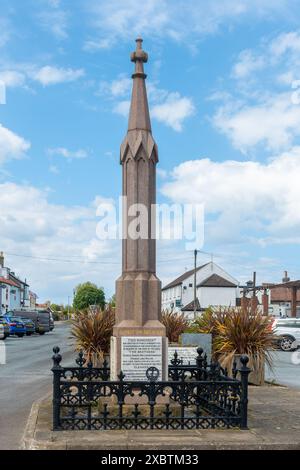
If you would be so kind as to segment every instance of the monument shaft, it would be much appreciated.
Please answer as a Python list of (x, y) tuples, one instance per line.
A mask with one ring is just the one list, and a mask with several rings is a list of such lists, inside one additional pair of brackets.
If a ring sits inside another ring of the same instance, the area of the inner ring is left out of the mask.
[[(155, 205), (156, 199), (156, 165), (158, 161), (158, 151), (152, 133), (145, 81), (146, 77), (143, 64), (147, 62), (148, 56), (142, 49), (142, 39), (136, 39), (137, 46), (136, 51), (131, 54), (131, 59), (135, 64), (135, 70), (132, 76), (133, 80), (132, 95), (127, 134), (121, 145), (120, 156), (120, 162), (122, 166), (123, 190), (123, 229), (122, 256), (122, 274), (116, 283), (116, 323), (113, 334), (112, 346), (115, 356), (114, 363), (115, 371), (120, 372), (122, 359), (122, 337), (161, 337), (161, 355), (166, 355), (166, 347), (165, 328), (160, 321), (161, 309), (161, 284), (156, 275)], [(137, 224), (137, 215), (141, 223), (137, 230), (133, 230)], [(124, 344), (135, 344), (136, 340), (132, 342), (124, 339)], [(145, 339), (137, 347), (144, 349)], [(162, 368), (166, 369), (165, 359)]]

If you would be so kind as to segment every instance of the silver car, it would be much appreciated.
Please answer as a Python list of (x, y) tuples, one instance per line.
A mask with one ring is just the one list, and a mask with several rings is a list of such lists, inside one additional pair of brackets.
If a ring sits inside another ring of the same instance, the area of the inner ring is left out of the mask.
[(278, 344), (282, 351), (292, 351), (297, 349), (300, 345), (300, 318), (280, 318), (274, 320), (273, 327), (278, 338)]
[(5, 318), (1, 316), (0, 317), (0, 338), (1, 340), (5, 340), (10, 334), (10, 330), (9, 325)]

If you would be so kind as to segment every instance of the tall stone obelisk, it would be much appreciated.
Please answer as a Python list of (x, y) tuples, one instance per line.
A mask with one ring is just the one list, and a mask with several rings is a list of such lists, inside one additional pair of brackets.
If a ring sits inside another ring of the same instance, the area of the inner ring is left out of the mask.
[[(117, 374), (122, 370), (128, 380), (135, 379), (146, 380), (145, 371), (151, 366), (156, 367), (160, 372), (159, 380), (165, 379), (167, 375), (167, 339), (165, 335), (165, 328), (160, 321), (161, 309), (161, 284), (156, 275), (156, 250), (155, 229), (155, 211), (152, 206), (156, 203), (156, 165), (158, 161), (158, 150), (152, 134), (145, 81), (144, 64), (148, 59), (148, 54), (142, 50), (142, 39), (138, 38), (136, 42), (136, 51), (131, 54), (131, 61), (135, 63), (135, 70), (132, 76), (133, 80), (132, 95), (127, 134), (121, 145), (120, 162), (122, 166), (123, 182), (123, 231), (122, 260), (122, 274), (116, 283), (116, 324), (114, 328), (111, 346), (111, 362), (112, 378), (116, 378)], [(131, 233), (130, 228), (136, 219), (137, 215), (141, 215), (141, 225), (138, 232)], [(140, 211), (136, 204), (142, 205)]]

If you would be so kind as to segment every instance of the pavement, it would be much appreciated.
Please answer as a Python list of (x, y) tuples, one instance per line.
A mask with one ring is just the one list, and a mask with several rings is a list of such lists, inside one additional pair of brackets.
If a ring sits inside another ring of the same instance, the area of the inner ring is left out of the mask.
[(300, 389), (300, 349), (297, 350), (299, 351), (293, 352), (276, 351), (272, 353), (274, 365), (273, 370), (271, 370), (266, 366), (266, 372), (265, 374), (266, 380), (280, 384), (286, 385), (293, 388)]
[[(63, 358), (62, 365), (73, 364), (75, 356), (70, 338), (70, 325), (65, 322), (57, 322), (54, 331), (43, 336), (36, 335), (29, 338), (10, 338), (0, 344), (5, 345), (7, 360), (5, 365), (0, 365), (0, 450), (7, 449), (18, 449), (20, 445), (25, 426), (32, 407), (37, 410), (39, 409), (39, 400), (47, 394), (51, 394), (52, 386), (51, 359), (53, 346), (59, 345)], [(292, 353), (277, 351), (273, 353), (274, 359), (274, 367), (273, 371), (266, 370), (266, 377), (269, 381), (287, 385), (300, 391), (300, 357)], [(126, 439), (122, 431), (121, 433), (129, 446), (132, 433), (128, 433)], [(256, 402), (255, 392), (251, 392), (255, 402), (250, 401), (250, 408)], [(192, 434), (200, 435), (204, 431), (191, 431)], [(140, 430), (134, 440), (139, 442)], [(152, 441), (145, 436), (145, 442)], [(262, 396), (264, 388), (259, 388)], [(232, 430), (226, 436), (233, 435)], [(279, 390), (278, 386), (271, 389)], [(298, 426), (300, 423), (300, 417), (298, 417)], [(233, 431), (239, 435), (240, 431)], [(250, 419), (255, 420), (255, 415)], [(219, 431), (209, 431), (214, 433)], [(80, 433), (81, 437), (85, 434)], [(297, 406), (300, 409), (299, 402)]]
[(51, 391), (52, 383), (51, 362), (52, 350), (53, 346), (59, 345), (61, 349), (65, 363), (74, 361), (74, 353), (69, 334), (70, 327), (68, 323), (64, 322), (57, 322), (53, 331), (42, 336), (36, 335), (29, 337), (20, 338), (8, 337), (1, 345), (5, 344), (6, 354), (6, 365), (0, 365), (0, 449), (18, 449), (20, 445), (20, 441), (22, 437), (33, 402)]
[(22, 442), (22, 448), (30, 450), (134, 450), (224, 450), (300, 450), (300, 390), (292, 390), (285, 387), (271, 385), (259, 387), (249, 386), (249, 430), (230, 429), (220, 430), (136, 430), (90, 431), (51, 431), (52, 408), (50, 396), (35, 403), (32, 408)]

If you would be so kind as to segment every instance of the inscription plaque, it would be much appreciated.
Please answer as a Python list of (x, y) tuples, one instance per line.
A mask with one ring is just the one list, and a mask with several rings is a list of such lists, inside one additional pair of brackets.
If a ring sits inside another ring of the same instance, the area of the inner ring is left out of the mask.
[(162, 380), (162, 337), (154, 336), (133, 336), (131, 337), (122, 337), (121, 358), (121, 368), (125, 376), (125, 381), (130, 380), (147, 381), (146, 372), (149, 367), (156, 367), (159, 371), (159, 375), (158, 380)]
[(168, 360), (169, 364), (171, 364), (171, 360), (174, 359), (174, 355), (175, 351), (177, 351), (178, 357), (178, 359), (183, 361), (182, 364), (185, 365), (192, 364), (190, 365), (195, 365), (196, 363), (196, 359), (198, 355), (197, 352), (197, 347), (191, 347), (173, 346), (169, 346), (168, 351)]

